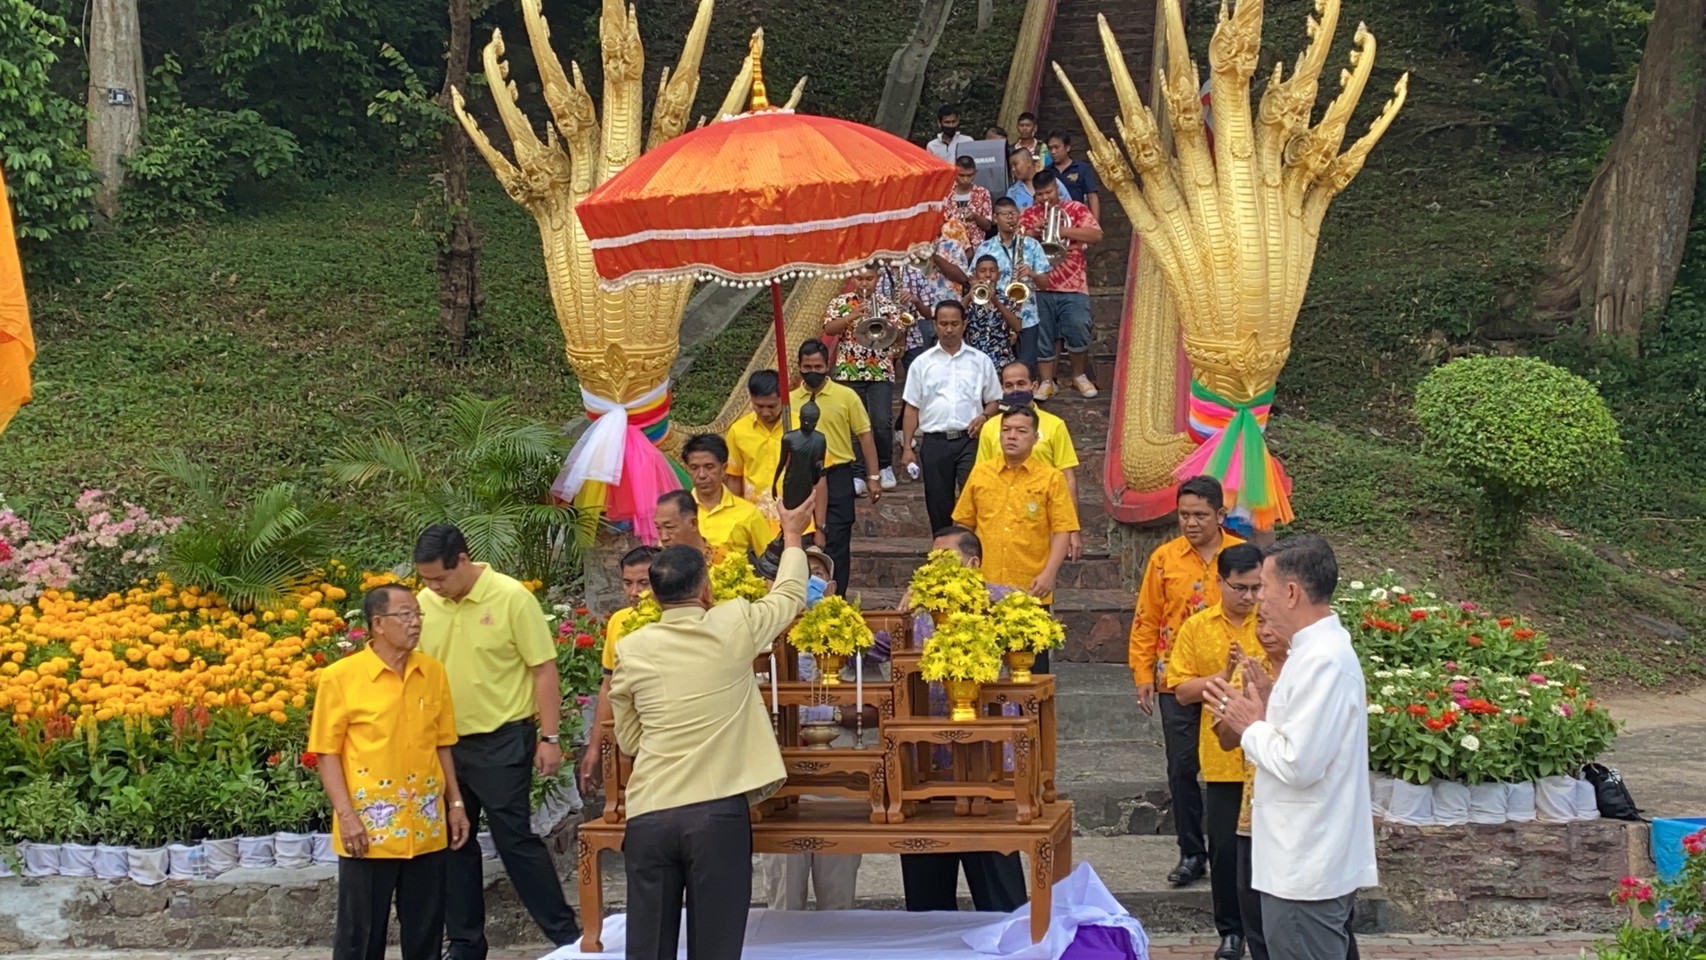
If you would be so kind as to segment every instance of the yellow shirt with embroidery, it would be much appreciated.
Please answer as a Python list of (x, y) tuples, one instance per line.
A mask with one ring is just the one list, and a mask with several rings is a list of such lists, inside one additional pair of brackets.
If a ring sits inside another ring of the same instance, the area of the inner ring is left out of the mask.
[[(863, 401), (852, 389), (839, 382), (827, 381), (815, 400), (820, 410), (817, 430), (825, 435), (826, 445), (825, 467), (835, 467), (855, 460), (854, 438), (872, 430), (871, 422)], [(790, 393), (791, 424), (797, 428), (799, 410), (811, 396), (802, 385)]]
[[(1221, 604), (1216, 604), (1186, 620), (1177, 633), (1168, 654), (1167, 677), (1174, 687), (1186, 681), (1216, 675), (1225, 668), (1234, 641), (1246, 654), (1262, 660), (1262, 651), (1255, 635), (1256, 617), (1253, 611), (1240, 623), (1234, 623), (1226, 614)], [(1241, 782), (1244, 778), (1242, 750), (1227, 751), (1220, 747), (1211, 714), (1204, 713), (1204, 721), (1199, 726), (1199, 758), (1203, 779), (1208, 782)]]
[[(1063, 474), (1033, 455), (1018, 467), (1009, 467), (1004, 460), (977, 463), (972, 469), (951, 517), (954, 522), (977, 532), (984, 545), (982, 572), (987, 582), (1026, 591), (1047, 564), (1052, 534), (1079, 530), (1078, 517)], [(1052, 602), (1052, 594), (1038, 599), (1045, 604)]]
[(601, 654), (602, 669), (607, 672), (615, 671), (615, 648), (621, 633), (621, 627), (634, 613), (634, 609), (630, 607), (625, 607), (611, 614), (606, 623), (604, 645)]
[(742, 479), (745, 500), (757, 502), (761, 493), (769, 493), (779, 467), (782, 437), (786, 431), (779, 417), (774, 425), (766, 427), (753, 412), (749, 412), (731, 424), (724, 436), (729, 448), (728, 475)]
[(1166, 673), (1167, 654), (1177, 630), (1188, 617), (1220, 602), (1215, 565), (1220, 550), (1244, 541), (1230, 534), (1223, 533), (1219, 550), (1206, 562), (1188, 540), (1181, 536), (1168, 541), (1152, 552), (1144, 573), (1128, 638), (1128, 663), (1137, 685), (1153, 683), (1159, 691), (1169, 691), (1173, 685)]
[(737, 496), (725, 487), (719, 487), (721, 497), (714, 506), (708, 508), (700, 501), (698, 508), (699, 531), (704, 540), (714, 549), (724, 553), (743, 552), (749, 548), (756, 553), (762, 554), (774, 537), (770, 524), (752, 503)]
[[(1050, 466), (1063, 471), (1078, 466), (1080, 462), (1068, 429), (1060, 417), (1038, 407), (1036, 411), (1038, 416), (1038, 440), (1032, 454)], [(980, 431), (976, 458), (978, 462), (1001, 459), (1003, 455), (1000, 445), (1002, 417), (996, 416), (988, 419)]]
[(517, 580), (481, 564), (482, 572), (467, 596), (459, 601), (449, 601), (427, 588), (418, 593), (423, 618), (419, 649), (445, 665), (456, 707), (457, 734), (464, 736), (489, 733), (511, 722), (528, 719), (538, 713), (532, 668), (555, 660), (556, 651), (552, 631), (537, 598)]
[[(436, 750), (457, 742), (452, 697), (443, 665), (419, 651), (411, 653), (400, 676), (366, 647), (328, 666), (321, 674), (309, 731), (308, 750), (341, 766), (352, 805), (366, 827), (370, 843), (367, 859), (406, 859), (445, 849), (448, 844), (444, 776)], [(338, 855), (349, 856), (341, 836), (334, 830), (333, 843)]]

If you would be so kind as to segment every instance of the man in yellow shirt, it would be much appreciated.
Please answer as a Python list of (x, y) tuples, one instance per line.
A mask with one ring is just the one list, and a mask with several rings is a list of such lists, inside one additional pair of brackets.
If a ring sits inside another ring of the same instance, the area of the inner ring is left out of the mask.
[(603, 672), (596, 704), (594, 721), (588, 733), (587, 744), (579, 765), (580, 790), (584, 794), (590, 792), (597, 778), (603, 749), (605, 744), (603, 724), (612, 718), (609, 697), (611, 677), (615, 667), (615, 648), (624, 623), (632, 615), (641, 595), (649, 590), (649, 564), (658, 552), (658, 548), (642, 545), (627, 552), (620, 560), (619, 567), (626, 606), (612, 613), (606, 623), (601, 656)]
[(732, 492), (756, 505), (775, 531), (777, 527), (776, 498), (772, 491), (780, 463), (782, 440), (787, 428), (782, 421), (782, 404), (780, 380), (776, 370), (756, 370), (748, 379), (747, 388), (752, 409), (731, 424), (724, 436), (730, 450), (725, 482)]
[[(1052, 603), (1056, 576), (1067, 555), (1071, 535), (1080, 528), (1076, 508), (1061, 472), (1035, 457), (1037, 413), (1033, 407), (1017, 407), (1001, 412), (1003, 460), (975, 464), (953, 512), (953, 522), (975, 532), (984, 544), (983, 574), (988, 583), (1026, 590), (1046, 605)], [(1033, 671), (1047, 673), (1049, 667), (1046, 652), (1039, 654)]]
[[(855, 503), (859, 494), (853, 442), (858, 442), (866, 476), (864, 486), (871, 503), (879, 502), (883, 489), (878, 465), (879, 453), (866, 403), (852, 388), (829, 378), (829, 350), (820, 340), (808, 339), (798, 347), (797, 357), (802, 383), (789, 394), (795, 428), (799, 425), (799, 411), (808, 400), (815, 400), (819, 410), (817, 429), (826, 440), (823, 487), (818, 510), (821, 543), (843, 581), (848, 581), (851, 568), (850, 544), (855, 517)], [(842, 582), (841, 593), (848, 594), (848, 583)]]
[[(1168, 655), (1168, 672), (1180, 705), (1202, 705), (1210, 679), (1228, 680), (1247, 655), (1259, 659), (1262, 654), (1257, 640), (1255, 611), (1261, 583), (1262, 550), (1243, 542), (1221, 550), (1216, 561), (1221, 602), (1193, 615), (1180, 627)], [(1245, 775), (1241, 749), (1223, 750), (1212, 722), (1199, 724), (1198, 758), (1205, 787), (1206, 835), (1214, 917), (1221, 944), (1215, 956), (1218, 960), (1239, 960), (1245, 949), (1237, 877), (1237, 833)]]
[(1213, 477), (1197, 476), (1180, 484), (1175, 500), (1181, 535), (1157, 547), (1149, 558), (1139, 591), (1128, 643), (1128, 662), (1136, 684), (1139, 709), (1151, 715), (1159, 704), (1167, 760), (1169, 788), (1182, 860), (1168, 875), (1169, 882), (1182, 887), (1201, 879), (1207, 867), (1207, 851), (1203, 828), (1203, 805), (1197, 753), (1201, 707), (1179, 705), (1166, 674), (1166, 657), (1176, 631), (1191, 616), (1219, 602), (1220, 596), (1212, 565), (1223, 548), (1243, 541), (1221, 530), (1226, 513), (1221, 485)]
[[(1060, 417), (1036, 405), (1034, 399), (1035, 382), (1031, 377), (1029, 365), (1022, 361), (1015, 361), (1004, 366), (1001, 371), (1003, 403), (1009, 406), (1030, 406), (1036, 411), (1038, 418), (1038, 439), (1033, 454), (1064, 474), (1072, 501), (1077, 502), (1077, 468), (1080, 462), (1068, 428)], [(1001, 419), (993, 418), (985, 423), (979, 433), (976, 458), (978, 462), (997, 459), (1001, 456)], [(1068, 559), (1076, 562), (1082, 554), (1081, 532), (1074, 532), (1069, 544)]]
[(692, 481), (694, 498), (697, 504), (699, 533), (712, 548), (726, 554), (751, 552), (756, 555), (764, 552), (772, 540), (771, 527), (753, 504), (731, 492), (725, 482), (729, 451), (726, 441), (716, 434), (703, 433), (691, 437), (684, 445), (682, 451), (683, 462)]
[(450, 688), (442, 664), (416, 650), (421, 634), (421, 611), (410, 590), (392, 583), (368, 592), (362, 605), (370, 636), (367, 647), (330, 665), (321, 675), (310, 729), (308, 751), (319, 756), (317, 768), (336, 821), (333, 844), (339, 856), (338, 897), (333, 960), (363, 960), (384, 954), (390, 906), (395, 899), (403, 960), (438, 960), (445, 918), (446, 849), (462, 849), (471, 829), (458, 784), (450, 747), (457, 742)]
[[(553, 776), (564, 762), (559, 743), (562, 698), (551, 632), (539, 602), (522, 583), (471, 559), (464, 534), (452, 524), (436, 524), (423, 531), (412, 552), (418, 574), (428, 588), (421, 592), (421, 650), (444, 664), (449, 677), (459, 739), (453, 751), (469, 819), (477, 823), (482, 809), (505, 869), (531, 917), (550, 941), (560, 946), (578, 940), (582, 931), (572, 909), (566, 904), (552, 859), (541, 839), (532, 832), (530, 794), (533, 772)], [(454, 852), (447, 871), (446, 932), (451, 960), (485, 960), (484, 868), (476, 844)]]

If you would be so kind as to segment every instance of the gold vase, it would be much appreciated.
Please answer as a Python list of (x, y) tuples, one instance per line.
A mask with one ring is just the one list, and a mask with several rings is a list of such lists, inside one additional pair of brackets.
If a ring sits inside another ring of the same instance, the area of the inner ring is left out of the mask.
[(825, 685), (840, 685), (842, 682), (840, 674), (846, 659), (844, 655), (820, 653), (814, 655), (818, 671), (818, 683)]
[(947, 695), (951, 704), (951, 721), (964, 722), (976, 720), (978, 716), (977, 702), (981, 686), (977, 681), (967, 680), (947, 680), (945, 684)]
[(801, 738), (810, 750), (828, 750), (831, 743), (840, 735), (840, 728), (838, 724), (833, 722), (815, 722), (802, 724), (801, 729)]
[(1010, 651), (1005, 654), (1005, 661), (1008, 666), (1010, 681), (1020, 683), (1027, 683), (1033, 680), (1032, 669), (1036, 655), (1033, 651)]

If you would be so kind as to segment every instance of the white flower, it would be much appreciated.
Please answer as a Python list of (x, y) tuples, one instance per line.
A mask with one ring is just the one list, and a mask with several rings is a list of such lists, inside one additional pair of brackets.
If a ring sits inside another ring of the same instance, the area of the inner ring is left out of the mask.
[(344, 620), (353, 620), (357, 618), (361, 615), (361, 609), (355, 609), (346, 612), (344, 615)]
[(1425, 596), (1430, 599), (1439, 599), (1436, 593), (1430, 591), (1425, 593)]
[(1462, 748), (1471, 752), (1477, 751), (1480, 746), (1480, 742), (1478, 738), (1471, 734), (1463, 737), (1460, 742)]
[(1399, 585), (1394, 585), (1391, 589), (1394, 594), (1405, 594), (1409, 592), (1407, 589)]
[(1368, 705), (1367, 710), (1368, 714), (1373, 715), (1378, 715), (1384, 713), (1384, 709), (1381, 705), (1372, 703)]
[(1349, 585), (1350, 589), (1358, 591), (1365, 589), (1365, 586), (1363, 582), (1359, 580), (1352, 580)]
[(1388, 684), (1383, 686), (1380, 691), (1380, 696), (1390, 698), (1395, 696), (1397, 692), (1397, 688), (1393, 685)]
[(1401, 667), (1395, 671), (1396, 676), (1401, 677), (1410, 677), (1415, 673), (1411, 668)]
[(1386, 589), (1377, 587), (1370, 591), (1369, 595), (1370, 599), (1377, 601), (1384, 601), (1388, 599), (1389, 593)]
[(1384, 663), (1386, 659), (1378, 655), (1370, 655), (1367, 659), (1371, 662)]
[(1459, 674), (1454, 674), (1450, 679), (1454, 681), (1468, 681), (1472, 678), (1470, 676)]
[(1547, 680), (1546, 686), (1550, 688), (1559, 688), (1564, 685), (1559, 681), (1553, 680)]
[(1516, 695), (1526, 698), (1531, 697), (1531, 691), (1526, 687), (1518, 687), (1515, 691)]
[(1584, 664), (1578, 663), (1571, 663), (1570, 666), (1574, 669), (1585, 672), (1586, 668)]
[(1394, 674), (1390, 671), (1384, 670), (1374, 671), (1373, 676), (1378, 679), (1387, 679), (1392, 677)]

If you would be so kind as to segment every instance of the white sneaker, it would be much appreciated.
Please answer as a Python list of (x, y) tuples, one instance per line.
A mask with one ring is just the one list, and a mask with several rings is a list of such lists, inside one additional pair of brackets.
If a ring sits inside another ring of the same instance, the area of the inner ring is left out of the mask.
[(892, 467), (883, 467), (880, 472), (880, 486), (885, 491), (890, 491), (896, 489), (898, 482)]
[(1033, 395), (1034, 400), (1040, 402), (1049, 400), (1056, 394), (1057, 388), (1054, 381), (1048, 380), (1040, 382), (1036, 388)]
[(1090, 379), (1085, 374), (1079, 374), (1074, 379), (1074, 384), (1081, 396), (1087, 399), (1093, 399), (1099, 395), (1099, 391)]
[(865, 479), (858, 477), (854, 477), (854, 486), (856, 495), (862, 497), (867, 495), (868, 489)]

